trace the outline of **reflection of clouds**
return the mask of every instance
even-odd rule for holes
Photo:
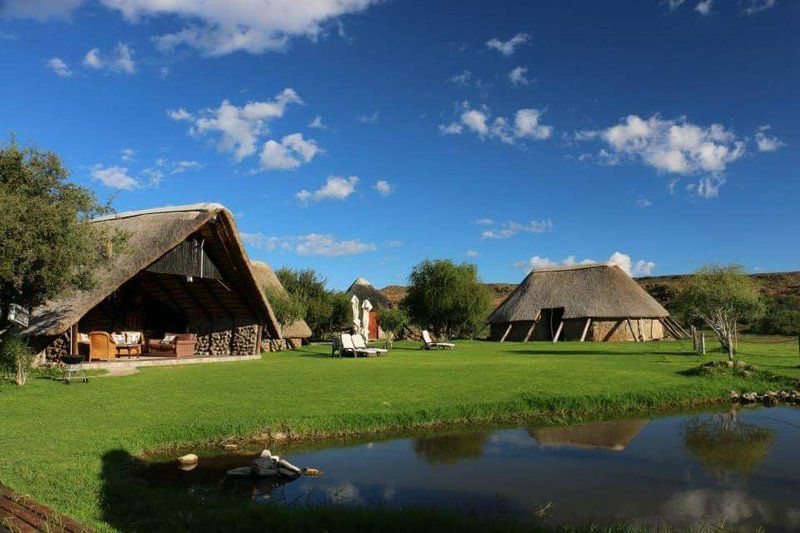
[[[358,504],[362,504],[362,498],[359,489],[351,483],[346,483],[332,487],[326,487],[324,490],[329,501],[333,503]]]
[[[392,486],[386,486],[383,491],[383,495],[382,496],[384,501],[388,502],[394,499],[396,495],[397,492],[396,487]]]
[[[688,524],[696,527],[713,523],[724,523],[732,525],[755,518],[755,522],[764,522],[769,513],[765,501],[756,499],[744,492],[734,490],[722,491],[703,489],[675,493],[662,507],[661,518],[669,523]]]

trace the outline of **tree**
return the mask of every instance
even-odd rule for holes
[[[676,305],[687,317],[699,319],[713,331],[721,345],[732,360],[735,347],[733,342],[737,323],[742,320],[756,321],[764,312],[763,298],[758,286],[741,266],[731,264],[726,266],[710,265],[703,267],[691,277],[681,291],[676,301]]]
[[[316,338],[323,338],[329,334],[342,328],[349,320],[350,309],[349,300],[345,294],[329,291],[326,287],[326,279],[318,275],[315,271],[310,269],[296,270],[285,267],[278,270],[276,274],[284,287],[290,295],[303,305],[305,312],[304,318]]]
[[[392,309],[380,309],[378,312],[378,321],[383,331],[388,332],[391,336],[392,340],[399,338],[403,331],[409,323],[410,319],[405,309],[399,308]]]
[[[479,279],[476,266],[471,264],[456,265],[451,260],[426,260],[415,266],[410,274],[408,293],[402,304],[407,310],[412,322],[423,328],[431,329],[436,336],[445,339],[453,337],[474,338],[484,326],[490,307],[490,295]]]
[[[9,304],[16,303],[31,309],[70,290],[90,288],[94,284],[96,268],[110,258],[117,247],[124,242],[124,236],[111,233],[89,222],[92,218],[110,211],[110,207],[99,204],[94,194],[85,188],[66,182],[69,173],[56,154],[32,147],[20,148],[12,136],[11,141],[0,147],[0,334],[5,331]]]
[[[304,304],[290,294],[285,294],[269,289],[265,289],[265,294],[275,315],[276,319],[280,325],[282,330],[299,320],[304,318],[306,311]]]

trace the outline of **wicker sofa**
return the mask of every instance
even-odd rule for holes
[[[193,333],[173,334],[175,333],[166,333],[162,339],[151,339],[148,344],[149,351],[149,355],[153,356],[176,357],[190,357],[195,355],[195,349],[197,342],[197,335]]]

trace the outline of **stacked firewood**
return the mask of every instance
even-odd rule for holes
[[[231,346],[231,355],[247,355],[255,353],[257,340],[258,327],[255,325],[249,325],[247,326],[240,326],[235,329]]]
[[[224,330],[222,331],[216,331],[210,334],[210,344],[209,351],[211,355],[227,355],[231,353],[231,343],[233,335],[231,330]]]
[[[45,349],[45,356],[47,360],[55,360],[60,358],[69,354],[69,340],[64,334],[54,339]]]

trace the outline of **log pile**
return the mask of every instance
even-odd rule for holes
[[[45,358],[49,361],[58,360],[63,356],[69,355],[70,347],[69,340],[66,335],[62,335],[57,337],[47,345],[44,351]]]
[[[212,355],[228,355],[232,353],[231,348],[231,343],[233,335],[231,330],[225,330],[221,331],[212,332],[209,336],[209,353]]]
[[[256,353],[258,328],[256,325],[248,325],[246,326],[239,326],[234,330],[233,337],[231,344],[231,354],[236,355],[248,355]]]

